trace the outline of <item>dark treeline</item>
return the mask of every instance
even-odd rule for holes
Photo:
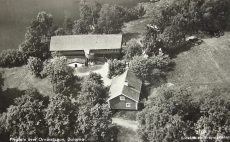
[[[144,42],[149,51],[154,51],[157,49],[162,48],[166,52],[170,53],[173,50],[178,50],[183,47],[187,46],[185,40],[187,35],[199,34],[201,33],[206,34],[217,35],[224,32],[224,31],[229,30],[230,24],[230,0],[181,0],[179,1],[175,0],[173,1],[161,0],[162,4],[158,7],[155,7],[150,14],[152,20],[151,24],[147,28],[147,32],[145,33],[145,37]]]
[[[31,56],[39,58],[43,61],[49,58],[50,54],[49,49],[51,36],[60,35],[85,34],[91,33],[94,34],[113,34],[120,33],[124,22],[126,22],[137,19],[145,14],[143,6],[139,5],[135,7],[131,8],[126,8],[126,7],[114,4],[101,4],[96,1],[94,2],[89,2],[85,0],[82,0],[79,5],[80,5],[80,19],[74,21],[69,17],[69,13],[66,11],[63,23],[63,27],[59,27],[55,26],[54,21],[52,15],[45,12],[41,12],[37,15],[36,19],[31,20],[31,22],[26,32],[25,36],[25,40],[20,44],[19,49],[10,49],[2,51],[0,55],[0,67],[10,67],[21,66],[27,63],[27,59]]]

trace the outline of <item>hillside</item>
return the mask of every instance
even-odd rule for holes
[[[7,68],[0,68],[0,72],[4,73],[3,74],[4,81],[4,85],[3,90],[4,90],[8,88],[16,88],[20,90],[25,90],[29,88],[33,87],[37,88],[40,93],[46,95],[53,95],[52,91],[52,87],[51,83],[46,79],[48,78],[42,79],[36,78],[30,74],[26,66],[21,66],[23,67]]]
[[[201,45],[192,47],[190,50],[181,53],[177,55],[178,56],[172,60],[176,65],[174,71],[170,72],[167,78],[167,81],[176,84],[201,84],[228,83],[230,82],[230,47],[229,49],[230,43],[230,32],[225,32],[225,35],[218,38],[207,38],[202,40],[204,41]],[[151,21],[147,14],[152,11],[148,11],[144,18],[129,22],[125,24],[122,30],[123,31],[125,40],[128,41],[133,38],[139,41],[142,37],[142,35],[146,29],[146,25]],[[147,3],[143,6],[148,7],[148,9],[157,9],[163,5],[159,2],[154,3]]]
[[[204,39],[204,41],[201,45],[192,47],[189,51],[184,52],[180,53],[177,57],[173,59],[176,65],[174,71],[170,72],[168,78],[168,82],[176,83],[181,84],[195,84],[201,84],[226,83],[230,83],[230,47],[229,49],[230,43],[230,32],[226,32],[225,35],[218,38],[210,38]]]

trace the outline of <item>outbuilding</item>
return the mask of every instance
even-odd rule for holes
[[[103,58],[107,57],[118,58],[120,54],[122,45],[122,34],[107,34],[109,35],[102,34],[98,34],[92,35],[94,34],[89,34],[87,35],[75,35],[55,36],[51,37],[50,47],[50,51],[52,52],[56,52],[61,56],[65,56],[68,58],[86,57],[87,59],[92,60],[98,58]]]

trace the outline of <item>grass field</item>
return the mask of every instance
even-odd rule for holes
[[[3,74],[4,82],[4,86],[3,88],[4,90],[8,88],[16,88],[20,90],[25,90],[29,88],[33,87],[37,88],[40,93],[46,96],[48,96],[53,95],[52,86],[50,82],[49,82],[47,78],[44,79],[36,78],[30,74],[26,66],[21,66],[23,67],[7,68],[0,68],[0,70]]]
[[[225,35],[218,38],[210,38],[204,39],[204,41],[201,45],[192,47],[189,51],[187,51],[180,53],[177,57],[173,59],[176,65],[174,71],[170,72],[168,78],[168,82],[182,84],[213,84],[226,83],[230,83],[230,32],[226,32]]]

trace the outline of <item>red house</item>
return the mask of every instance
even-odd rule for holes
[[[114,78],[113,80],[109,91],[110,95],[109,99],[107,100],[109,105],[110,109],[114,109],[131,110],[138,110],[138,107],[140,96],[142,84],[142,81],[134,75],[131,71],[127,70],[121,75]]]

